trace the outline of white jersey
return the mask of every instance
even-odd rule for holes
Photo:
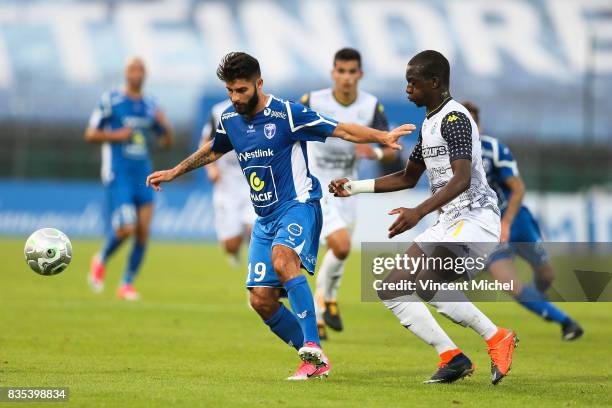
[[[358,91],[356,100],[348,106],[343,105],[336,100],[332,88],[328,88],[308,93],[299,100],[304,105],[321,114],[332,118],[340,122],[356,123],[382,130],[389,130],[383,107],[375,96],[363,91]],[[319,178],[324,187],[331,179],[343,177],[356,178],[357,167],[356,163],[355,144],[338,138],[328,138],[325,143],[308,143],[309,166],[311,173]]]
[[[220,179],[215,185],[215,189],[224,189],[231,190],[239,184],[240,185],[244,184],[244,176],[235,154],[225,154],[214,163],[218,166],[220,174]],[[203,128],[202,133],[202,141],[208,139],[213,131],[218,127],[221,116],[224,111],[231,106],[231,101],[228,99],[214,105],[211,109],[211,113],[209,119]]]
[[[451,223],[455,220],[478,208],[489,208],[499,215],[496,194],[488,185],[482,161],[481,145],[477,126],[466,108],[454,100],[449,98],[437,109],[429,113],[423,123],[417,143],[409,159],[426,166],[432,194],[445,186],[453,175],[451,161],[459,159],[471,160],[471,178],[470,187],[464,192],[441,208],[440,221],[446,224]]]

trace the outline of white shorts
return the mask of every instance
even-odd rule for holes
[[[465,213],[450,223],[446,223],[439,221],[434,225],[416,237],[414,241],[417,243],[434,243],[438,242],[459,243],[464,243],[468,250],[471,256],[481,256],[488,257],[495,249],[499,243],[501,230],[500,217],[496,212],[488,208],[477,208]],[[426,245],[419,245],[420,248],[427,254]]]
[[[240,184],[232,186],[232,188],[220,185],[213,185],[213,205],[215,216],[215,228],[218,240],[223,241],[235,237],[243,235],[246,226],[252,226],[256,220],[257,216],[254,211],[250,199],[248,186],[240,179]]]
[[[324,193],[321,201],[321,205],[323,217],[323,224],[321,234],[321,242],[325,243],[326,238],[334,232],[341,229],[348,229],[351,235],[354,229],[356,218],[356,197],[344,197],[346,198],[335,197],[329,193]]]

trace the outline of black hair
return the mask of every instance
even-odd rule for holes
[[[409,63],[411,65],[420,66],[420,73],[426,79],[431,79],[434,77],[438,77],[444,86],[448,87],[450,80],[450,65],[448,60],[439,52],[432,50],[427,50],[419,53],[412,58]]]
[[[356,60],[361,69],[361,54],[356,49],[352,48],[342,48],[335,53],[334,58],[334,66],[337,61],[351,61]]]
[[[242,52],[232,52],[225,55],[222,60],[217,69],[217,77],[224,82],[231,82],[238,79],[242,79],[251,80],[255,78],[259,78],[261,74],[260,66],[258,60],[249,54]]]

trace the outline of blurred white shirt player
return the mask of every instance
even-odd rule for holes
[[[239,266],[240,261],[239,257],[240,249],[244,237],[249,238],[256,215],[251,204],[249,187],[244,181],[244,176],[235,154],[227,154],[215,162],[206,166],[208,177],[213,184],[213,203],[215,218],[215,228],[217,236],[229,258],[230,264],[235,267]],[[209,140],[217,127],[222,113],[231,105],[231,101],[227,99],[214,105],[211,110],[210,117],[202,131],[201,144]]]
[[[344,269],[344,264],[350,252],[351,246],[351,236],[355,226],[356,208],[355,198],[338,200],[324,188],[321,203],[323,215],[323,224],[321,236],[328,248],[318,272],[315,298],[315,302],[320,338],[327,339],[325,323],[334,330],[341,331],[343,327],[337,303],[337,294]],[[333,87],[306,93],[299,102],[322,114],[343,122],[352,122],[382,130],[388,130],[388,123],[382,105],[375,96],[358,89],[358,82],[363,76],[360,54],[356,49],[344,48],[335,53],[331,76],[334,83]],[[312,174],[318,178],[322,186],[326,186],[334,179],[346,176],[357,178],[357,159],[362,158],[392,161],[395,157],[395,151],[386,147],[374,147],[370,145],[356,145],[343,140],[330,138],[324,143],[308,143],[309,166]]]

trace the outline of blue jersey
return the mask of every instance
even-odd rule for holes
[[[266,107],[249,120],[236,112],[232,105],[223,113],[212,144],[212,151],[224,153],[234,150],[243,173],[250,187],[250,197],[256,213],[261,217],[271,215],[294,202],[306,202],[320,199],[322,193],[319,181],[309,172],[306,141],[324,142],[333,132],[337,125],[336,121],[323,116],[299,104],[279,99],[270,94]]]
[[[485,170],[488,183],[496,192],[499,200],[499,206],[502,211],[506,208],[511,192],[506,183],[507,179],[512,176],[519,176],[517,164],[509,148],[495,138],[484,135],[480,135],[483,160],[483,165]]]
[[[89,128],[113,131],[125,127],[131,127],[133,131],[130,140],[123,142],[107,142],[102,145],[102,178],[104,182],[108,183],[118,177],[133,175],[139,177],[151,173],[151,164],[149,154],[149,147],[155,136],[161,135],[164,131],[162,125],[155,119],[158,108],[153,100],[147,96],[137,99],[131,99],[122,91],[116,90],[103,94],[97,106],[90,117]]]

